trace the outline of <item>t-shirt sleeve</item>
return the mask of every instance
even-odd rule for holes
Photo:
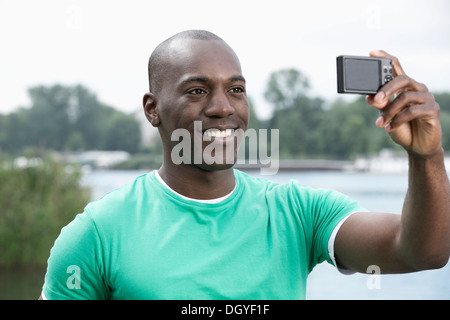
[[[311,271],[315,265],[325,261],[335,266],[335,260],[333,256],[330,256],[329,243],[330,238],[341,221],[353,213],[367,210],[349,197],[341,193],[334,190],[315,189],[307,187],[302,187],[293,181],[293,190],[300,218],[305,234],[308,239],[309,249],[309,270]]]
[[[51,250],[47,265],[47,270],[43,290],[43,295],[46,299],[53,300],[64,300],[79,299],[92,300],[107,299],[108,295],[107,285],[105,281],[102,259],[102,245],[100,237],[94,221],[93,221],[86,212],[77,215],[75,219],[61,230],[60,234]]]

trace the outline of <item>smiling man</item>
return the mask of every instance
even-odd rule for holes
[[[409,152],[410,164],[409,187],[402,214],[370,213],[346,196],[332,190],[315,190],[294,181],[280,185],[264,179],[255,179],[233,168],[239,143],[233,143],[232,158],[210,161],[204,156],[209,147],[211,157],[218,158],[216,153],[238,139],[235,132],[247,130],[248,110],[245,82],[237,56],[223,40],[208,32],[195,30],[180,33],[162,43],[154,51],[149,62],[150,92],[144,95],[143,102],[145,113],[150,123],[158,129],[164,146],[164,159],[161,168],[139,177],[133,182],[88,205],[83,213],[62,230],[51,251],[42,297],[49,299],[305,299],[307,277],[316,264],[325,261],[348,271],[365,272],[369,266],[377,265],[383,273],[410,272],[441,267],[447,263],[450,250],[450,188],[444,165],[438,106],[425,87],[405,75],[397,59],[393,58],[396,77],[366,101],[381,111],[376,124],[388,131],[392,138]],[[185,133],[184,138],[189,140],[187,161],[173,161],[174,151],[180,141],[173,136],[178,129]],[[378,56],[390,56],[383,52],[372,52]],[[397,99],[388,99],[395,94]]]
[[[205,148],[210,144],[224,144],[224,147],[239,129],[246,131],[248,122],[248,107],[244,80],[238,58],[230,47],[223,41],[210,33],[192,32],[178,35],[161,44],[152,55],[149,61],[149,72],[150,92],[144,96],[144,105],[145,113],[152,125],[158,128],[164,146],[164,163],[158,173],[174,190],[186,196],[201,199],[216,198],[230,192],[235,186],[235,177],[231,168],[235,162],[223,158],[221,163],[208,164],[209,160],[203,158]],[[172,141],[173,131],[183,129],[191,134],[192,148],[190,165],[174,165],[172,149],[179,141]],[[201,132],[195,132],[195,122],[200,123]],[[233,155],[236,159],[238,143],[234,143]],[[202,149],[196,151],[195,146]],[[190,34],[196,36],[191,39]]]

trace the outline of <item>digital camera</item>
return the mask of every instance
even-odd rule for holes
[[[369,57],[361,56],[354,56],[342,55],[337,57],[337,88],[338,93],[366,94],[375,94],[379,89],[382,86],[393,79],[393,75],[392,60],[388,58]]]

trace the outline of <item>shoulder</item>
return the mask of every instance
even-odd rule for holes
[[[332,189],[313,188],[309,186],[303,186],[296,180],[292,179],[283,183],[279,183],[269,178],[259,177],[254,177],[235,169],[235,174],[238,180],[248,192],[256,193],[263,192],[266,198],[273,199],[280,203],[285,202],[296,211],[305,211],[310,212],[318,210],[330,210],[331,208],[352,207],[358,208],[357,203],[344,194]]]
[[[234,172],[237,182],[242,186],[251,190],[259,190],[261,189],[266,190],[270,190],[279,186],[281,186],[279,184],[275,182],[265,178],[252,176],[244,172],[235,169]]]
[[[103,214],[107,214],[109,215],[115,212],[119,212],[126,208],[128,208],[135,206],[137,202],[141,202],[145,200],[145,198],[151,195],[153,171],[137,177],[134,180],[106,194],[98,200],[92,202],[87,205],[84,212],[87,212],[95,218]]]
[[[301,197],[307,197],[307,198],[315,196],[324,192],[327,190],[314,189],[310,187],[301,186],[298,181],[294,180],[290,180],[282,183],[278,182],[274,179],[273,180],[268,177],[255,177],[241,171],[235,169],[235,175],[239,183],[243,185],[247,189],[255,191],[260,190],[264,190],[269,195],[279,195],[284,197],[288,196]]]
[[[140,196],[145,190],[150,183],[151,186],[152,178],[155,172],[151,171],[151,172],[138,176],[132,181],[114,190],[107,193],[97,201],[93,203],[106,203],[110,201],[114,201],[115,199],[122,200],[127,199],[131,195]]]
[[[291,180],[283,183],[277,182],[275,177],[254,177],[243,172],[235,170],[236,177],[243,190],[243,194],[246,199],[250,198],[256,201],[262,201],[267,204],[271,208],[276,208],[276,212],[294,212],[298,213],[302,211],[309,212],[314,204],[320,202],[324,194],[328,191],[301,186],[297,180]]]
[[[84,208],[84,212],[78,215],[71,225],[71,232],[79,234],[82,232],[96,232],[101,238],[106,237],[110,237],[117,232],[128,225],[136,222],[138,213],[148,204],[152,202],[152,190],[153,186],[152,179],[152,172],[145,174],[137,177],[132,181],[126,184],[121,187],[106,194],[101,198],[95,201],[91,202]]]

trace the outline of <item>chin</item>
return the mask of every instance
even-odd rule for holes
[[[191,160],[193,160],[191,163],[203,170],[210,171],[215,171],[226,170],[234,167],[237,160],[237,147],[233,150],[226,150],[226,148],[221,146],[222,147],[212,149],[212,152],[205,152],[208,150],[203,148],[202,153],[201,161],[195,162],[195,158]],[[213,144],[208,145],[213,147]]]
[[[208,171],[219,171],[226,170],[230,169],[234,167],[234,162],[233,164],[229,164],[225,163],[226,164],[218,164],[214,163],[210,164],[203,163],[201,164],[196,164],[197,167],[203,170]]]

